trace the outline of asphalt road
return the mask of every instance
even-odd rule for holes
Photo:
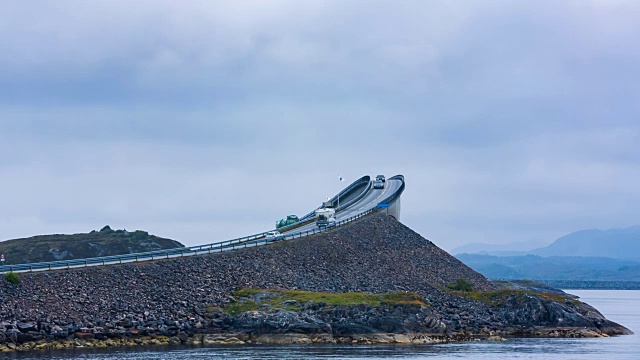
[[[340,221],[356,215],[365,211],[376,207],[379,202],[391,195],[400,188],[402,181],[400,180],[386,180],[384,189],[373,189],[372,184],[370,184],[369,190],[363,198],[348,207],[337,212],[335,216],[337,221]],[[297,228],[282,233],[288,235],[314,229],[317,229],[315,222]]]

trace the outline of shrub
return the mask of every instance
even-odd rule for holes
[[[9,282],[13,284],[18,284],[20,280],[18,275],[17,274],[12,272],[9,272],[5,274],[5,279]]]
[[[139,240],[137,239],[143,240],[149,237],[149,236],[148,232],[139,230],[137,230],[130,234],[133,239]]]
[[[100,231],[100,233],[110,233],[114,231],[109,227],[111,226],[107,225],[103,227]]]
[[[448,288],[453,290],[469,292],[473,290],[473,287],[471,283],[464,279],[460,278],[455,282],[457,283],[448,285]]]

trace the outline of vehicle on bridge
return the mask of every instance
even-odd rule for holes
[[[296,215],[288,215],[286,218],[276,221],[276,229],[286,226],[294,224],[298,222],[299,220],[298,216]]]
[[[386,180],[384,175],[378,175],[375,177],[375,181],[381,180],[379,181],[385,182]]]
[[[268,241],[275,241],[284,239],[284,235],[277,231],[270,231],[265,234],[265,239]]]
[[[335,225],[336,222],[335,217],[335,209],[331,208],[322,208],[315,211],[316,217],[316,225],[319,227],[326,227]]]
[[[373,184],[373,188],[376,189],[384,189],[384,182],[381,180],[375,180]]]

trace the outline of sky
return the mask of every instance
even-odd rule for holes
[[[352,181],[365,174],[406,175],[406,190],[402,197],[402,222],[447,251],[467,243],[549,242],[572,231],[595,228],[607,229],[639,225],[640,172],[640,2],[612,0],[594,1],[329,1],[33,1],[0,2],[0,240],[44,234],[88,232],[108,224],[113,228],[140,229],[190,245],[219,241],[272,229],[276,220],[289,214],[306,214],[343,187],[337,177]]]

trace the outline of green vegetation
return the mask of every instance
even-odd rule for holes
[[[139,239],[145,239],[149,237],[150,236],[148,232],[139,230],[137,230],[131,233],[131,238],[134,239],[138,240]]]
[[[250,299],[245,301],[238,301],[227,304],[223,308],[226,313],[233,316],[249,311],[254,311],[258,308],[258,304]]]
[[[531,280],[506,281],[494,281],[494,283],[499,289],[491,291],[477,291],[473,290],[470,283],[463,279],[458,279],[455,284],[448,285],[447,288],[441,287],[441,289],[446,291],[448,289],[450,293],[462,297],[480,301],[491,307],[500,307],[508,300],[523,304],[528,301],[528,297],[536,297],[549,300],[560,303],[564,303],[568,301],[579,306],[581,302],[570,296],[568,296],[561,291]]]
[[[225,305],[222,307],[225,312],[231,315],[236,315],[246,311],[253,311],[264,305],[274,309],[280,309],[297,310],[300,305],[308,302],[323,303],[329,306],[352,306],[365,304],[370,306],[391,305],[408,305],[427,306],[423,297],[415,293],[366,294],[357,292],[347,293],[339,293],[317,292],[297,290],[271,290],[244,288],[235,292],[234,295],[238,300]]]
[[[249,296],[258,294],[262,292],[265,292],[266,290],[255,289],[251,288],[242,288],[238,290],[232,294],[236,297],[249,297]]]
[[[578,306],[580,301],[570,297],[552,293],[544,293],[521,290],[505,289],[503,290],[479,292],[471,292],[464,297],[480,301],[492,307],[499,307],[503,305],[507,299],[514,296],[516,301],[524,301],[527,296],[534,296],[561,303],[563,303],[567,300]]]
[[[18,284],[20,281],[18,274],[11,272],[9,272],[5,274],[5,279],[9,282],[13,284]]]
[[[408,293],[394,293],[386,294],[382,295],[383,299],[382,300],[382,304],[397,305],[411,305],[428,306],[423,297],[416,293],[406,292]]]
[[[464,279],[460,278],[456,280],[458,281],[454,284],[447,285],[449,289],[458,291],[469,292],[473,291],[473,287],[471,283]]]

